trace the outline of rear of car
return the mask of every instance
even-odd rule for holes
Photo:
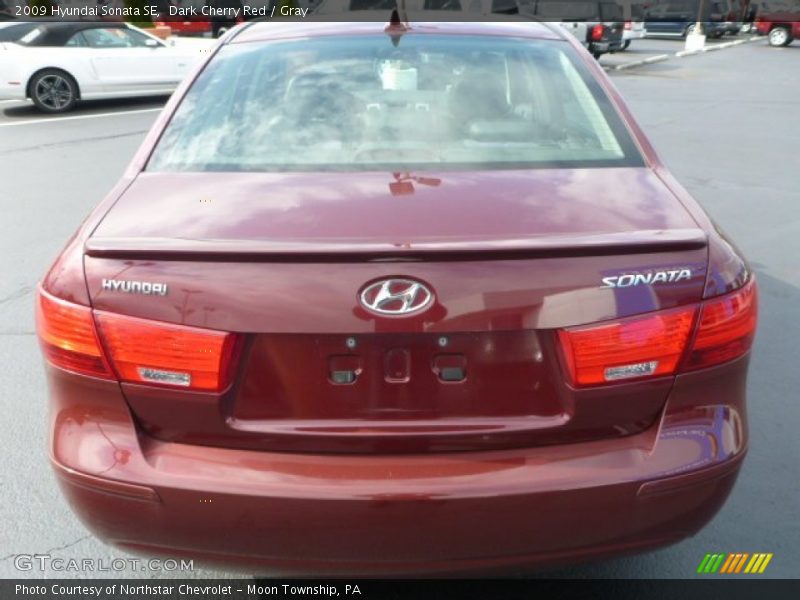
[[[24,101],[26,98],[25,90],[18,78],[14,77],[16,69],[13,70],[8,67],[13,63],[4,63],[3,59],[10,56],[9,52],[14,50],[9,44],[4,43],[0,43],[0,100],[5,101],[15,100]]]
[[[202,13],[203,7],[207,4],[202,0],[161,0],[161,4],[156,4],[159,10],[153,24],[158,27],[169,27],[173,34],[185,36],[198,36],[212,33],[212,23],[208,16]]]
[[[27,62],[24,46],[17,42],[23,41],[27,38],[36,36],[40,28],[35,25],[29,30],[26,26],[26,31],[19,36],[15,34],[20,31],[15,25],[9,26],[9,29],[14,28],[11,35],[4,36],[0,44],[0,100],[15,100],[23,102],[27,99]]]
[[[599,2],[595,0],[574,0],[562,1],[523,0],[519,3],[519,14],[525,16],[548,22],[558,22],[561,27],[570,32],[596,59],[606,53],[621,50],[624,46],[624,23],[620,6],[613,2]]]
[[[644,39],[646,36],[647,30],[644,22],[640,21],[624,21],[623,41],[627,42],[638,39]]]
[[[176,17],[166,17],[153,23],[157,27],[169,27],[173,35],[188,36],[200,36],[212,33],[212,25],[210,21],[196,18],[190,18],[188,19]]]
[[[623,13],[624,20],[623,41],[623,48],[627,49],[633,40],[644,39],[647,33],[646,25],[644,21],[645,15],[645,11],[644,4],[631,2],[622,2],[621,6]]]
[[[670,543],[698,531],[725,502],[747,448],[745,380],[757,309],[755,282],[745,263],[661,165],[600,70],[573,41],[542,25],[416,24],[387,36],[381,24],[317,24],[249,26],[228,37],[206,67],[174,96],[123,179],[69,243],[38,289],[38,330],[48,367],[52,405],[51,457],[62,487],[79,516],[99,537],[128,549],[258,565],[299,573],[377,574],[482,571],[613,554]]]

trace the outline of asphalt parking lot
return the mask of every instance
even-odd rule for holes
[[[673,172],[739,245],[758,273],[761,294],[760,327],[754,351],[749,385],[751,450],[732,496],[714,521],[696,537],[654,553],[527,575],[585,578],[689,578],[707,552],[771,552],[775,555],[764,577],[796,577],[800,575],[800,521],[797,516],[800,481],[796,475],[800,454],[796,428],[800,420],[800,372],[795,363],[796,342],[800,335],[800,187],[797,142],[800,137],[800,43],[786,48],[770,48],[763,39],[718,51],[609,72],[639,121]],[[95,540],[74,517],[58,491],[46,457],[46,389],[34,329],[32,304],[36,282],[79,223],[115,182],[163,104],[163,98],[87,104],[65,117],[46,117],[19,103],[0,103],[0,209],[3,215],[0,260],[0,409],[3,415],[4,465],[0,473],[0,577],[89,576],[93,574],[33,570],[24,574],[15,568],[16,554],[48,554],[64,558],[110,559],[128,556]],[[682,42],[668,40],[636,40],[628,52],[602,59],[605,65],[616,65],[618,60],[682,50]],[[234,574],[196,566],[193,571],[172,572],[124,570],[114,577],[214,577]]]

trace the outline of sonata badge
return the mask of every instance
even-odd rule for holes
[[[676,283],[685,280],[691,279],[692,273],[690,269],[685,268],[670,270],[662,270],[645,273],[636,273],[605,277],[602,278],[603,285],[600,287],[609,288],[619,288],[630,287],[640,285],[652,285],[660,283]]]

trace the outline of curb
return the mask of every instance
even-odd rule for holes
[[[665,61],[670,59],[672,55],[668,54],[661,54],[637,61],[626,63],[613,67],[613,70],[622,70],[642,65]]]
[[[706,46],[699,50],[694,50],[690,51],[686,50],[679,51],[671,54],[662,54],[614,66],[607,66],[603,68],[608,71],[620,71],[648,64],[666,61],[675,58],[681,58],[720,50],[758,41],[764,39],[763,36],[752,36],[746,39],[742,39],[716,44]]]

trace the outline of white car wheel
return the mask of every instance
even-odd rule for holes
[[[786,46],[791,42],[791,38],[788,29],[785,27],[775,27],[770,31],[769,36],[769,44],[772,46]]]
[[[72,109],[77,101],[78,91],[77,85],[72,77],[65,72],[55,69],[46,69],[36,74],[30,84],[30,96],[35,105],[42,111],[50,113],[61,113]]]

